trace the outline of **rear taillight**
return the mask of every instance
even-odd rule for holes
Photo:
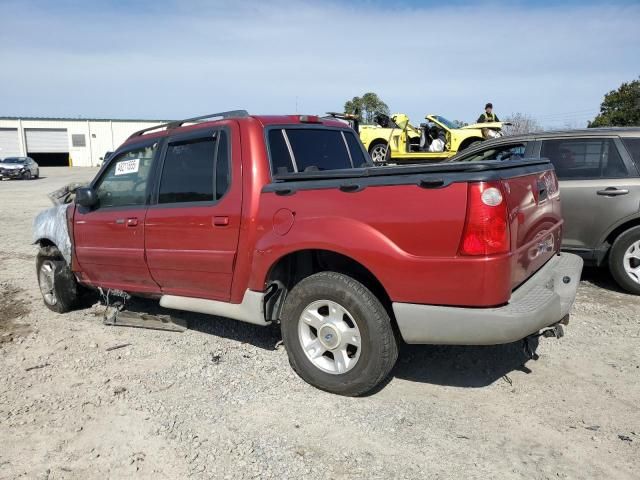
[[[468,185],[468,196],[466,218],[460,249],[460,255],[489,255],[509,252],[509,242],[508,213],[503,191],[499,183],[495,182],[475,182]]]

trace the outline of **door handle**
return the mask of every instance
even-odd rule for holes
[[[629,193],[629,190],[625,189],[619,189],[615,187],[609,187],[605,189],[597,191],[597,194],[603,196],[618,196],[625,195]]]
[[[128,227],[134,227],[138,225],[138,219],[134,217],[127,219],[126,223]]]
[[[227,216],[214,216],[213,222],[214,226],[228,226],[229,224],[229,217]]]

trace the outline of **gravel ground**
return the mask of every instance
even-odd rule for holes
[[[104,326],[90,308],[56,316],[42,305],[35,275],[35,248],[30,242],[32,217],[50,204],[45,194],[67,183],[92,178],[95,169],[42,168],[42,180],[0,182],[1,239],[0,254],[0,478],[222,478],[368,478],[498,478],[502,479],[593,478],[637,479],[640,466],[640,299],[618,291],[604,272],[586,270],[565,338],[540,340],[538,361],[526,361],[520,344],[491,347],[403,346],[393,376],[379,391],[363,399],[343,398],[319,391],[302,382],[289,367],[285,350],[276,347],[279,331],[201,315],[178,314],[189,322],[190,329],[181,333]],[[108,352],[111,346],[130,344]]]

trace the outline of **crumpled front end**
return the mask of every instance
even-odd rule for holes
[[[0,165],[0,178],[21,178],[24,174],[27,169],[23,166],[12,166]]]
[[[67,263],[71,264],[71,240],[68,229],[66,216],[68,207],[72,204],[61,204],[48,209],[38,214],[34,220],[33,225],[33,243],[36,244],[43,240],[46,240],[54,244],[62,254]]]

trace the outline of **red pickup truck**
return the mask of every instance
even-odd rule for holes
[[[398,356],[397,342],[433,344],[497,344],[515,341],[567,320],[583,266],[580,257],[559,252],[563,225],[557,179],[551,164],[544,160],[464,163],[375,168],[353,130],[338,121],[309,116],[251,116],[242,110],[168,124],[133,134],[108,160],[88,187],[77,189],[75,203],[43,211],[36,219],[34,241],[42,247],[37,258],[38,281],[47,307],[59,313],[75,307],[81,287],[111,289],[158,299],[163,307],[217,315],[260,325],[279,323],[292,368],[305,380],[318,388],[345,395],[363,395],[387,377]]]

